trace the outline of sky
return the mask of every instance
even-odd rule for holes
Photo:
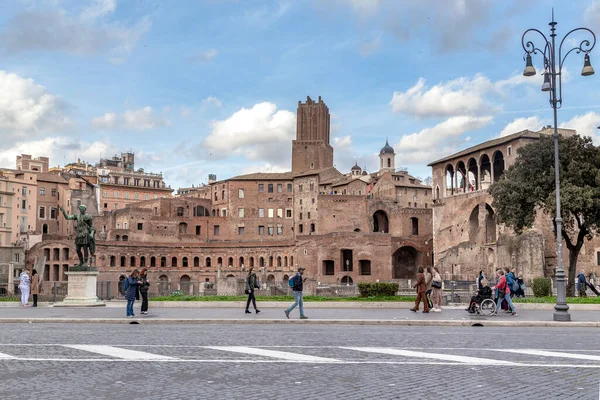
[[[0,23],[0,166],[14,168],[16,154],[50,157],[51,167],[79,160],[93,163],[128,150],[135,152],[137,166],[148,172],[163,172],[166,183],[174,189],[207,183],[208,173],[223,179],[244,173],[289,171],[291,167],[291,142],[295,137],[297,101],[321,97],[329,107],[335,167],[347,173],[355,162],[372,173],[378,169],[378,152],[388,139],[396,152],[396,167],[407,168],[412,175],[422,178],[432,175],[428,163],[481,142],[526,129],[538,129],[553,122],[547,93],[541,92],[543,58],[534,54],[537,76],[524,78],[522,32],[535,27],[548,35],[553,6],[559,40],[571,29],[584,26],[600,34],[600,0],[549,1],[426,0],[4,0]],[[559,126],[573,128],[600,143],[600,74],[582,78],[583,55],[572,52],[563,64],[563,106],[558,115]],[[563,54],[591,35],[576,31],[564,41]],[[599,59],[600,46],[591,52],[592,66]],[[541,35],[527,36],[539,47],[543,47]]]

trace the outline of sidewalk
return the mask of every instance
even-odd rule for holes
[[[278,324],[282,323],[376,325],[433,326],[472,326],[479,323],[484,326],[529,327],[600,327],[600,311],[571,311],[572,322],[553,322],[553,310],[519,310],[518,317],[503,313],[493,317],[475,316],[457,307],[446,309],[440,313],[414,313],[407,309],[375,308],[371,309],[327,308],[313,308],[311,303],[305,304],[305,310],[308,320],[299,320],[297,308],[292,312],[290,319],[286,319],[283,311],[286,307],[274,308],[263,307],[260,314],[244,314],[244,307],[234,308],[207,307],[197,308],[154,308],[151,301],[149,315],[139,315],[139,303],[136,303],[135,310],[138,316],[132,319],[125,317],[125,304],[111,303],[110,307],[92,308],[56,308],[45,306],[36,308],[15,306],[0,307],[0,323],[127,323],[136,322],[140,324]]]

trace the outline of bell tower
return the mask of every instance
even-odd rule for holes
[[[297,132],[296,139],[292,144],[292,172],[298,173],[313,170],[321,169],[333,166],[333,149],[330,143],[330,118],[329,109],[319,96],[317,103],[307,96],[306,103],[298,102],[297,117]]]

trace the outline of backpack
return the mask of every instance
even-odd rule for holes
[[[121,285],[123,292],[126,292],[130,286],[128,278],[127,278],[123,280]]]
[[[288,286],[291,288],[295,287],[294,286],[295,279],[295,275],[290,278],[289,278],[288,282]]]

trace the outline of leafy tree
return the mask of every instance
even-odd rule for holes
[[[590,240],[597,232],[600,221],[600,148],[593,145],[592,138],[577,136],[559,138],[559,152],[561,195],[561,213],[563,218],[562,235],[569,255],[567,295],[573,297],[578,256],[585,240]],[[519,149],[515,164],[508,169],[500,180],[491,186],[490,192],[493,197],[492,205],[500,222],[514,229],[515,233],[522,233],[524,229],[532,226],[537,212],[541,212],[552,218],[556,232],[555,216],[556,204],[554,156],[554,145],[552,136],[541,135],[540,139]]]

